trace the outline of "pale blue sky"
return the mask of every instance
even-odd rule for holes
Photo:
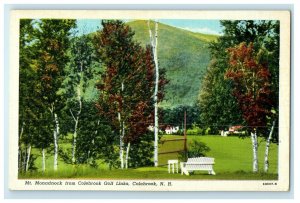
[[[178,19],[159,19],[159,22],[176,27],[181,28],[195,32],[198,32],[206,34],[210,34],[221,35],[222,33],[222,29],[218,20],[194,20],[186,19],[182,20]],[[101,28],[101,20],[99,19],[77,19],[77,22],[79,33],[88,33],[93,32]],[[131,21],[129,20],[123,20],[126,21]]]

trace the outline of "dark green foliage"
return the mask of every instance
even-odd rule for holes
[[[102,70],[102,67],[98,59],[96,59],[95,51],[93,43],[93,38],[89,35],[83,35],[81,36],[74,36],[70,41],[70,50],[69,48],[70,56],[70,60],[65,70],[66,74],[63,85],[63,92],[68,99],[68,102],[78,103],[77,92],[79,86],[80,86],[82,99],[87,101],[96,100],[98,95],[95,93],[97,93],[95,85],[96,81],[99,80],[99,74]],[[74,104],[78,109],[78,104]],[[75,107],[73,105],[72,109]],[[75,108],[75,112],[77,111]]]
[[[134,167],[153,166],[153,148],[154,150],[153,143],[153,133],[149,132],[140,137],[132,147],[129,154],[129,160],[130,158],[129,165],[130,167]]]
[[[232,94],[232,86],[231,81],[225,80],[224,76],[225,72],[223,72],[224,64],[223,65],[219,63],[219,58],[212,61],[207,70],[206,76],[204,78],[202,82],[202,88],[199,94],[199,102],[200,114],[199,118],[200,122],[200,125],[204,128],[210,127],[213,134],[217,134],[219,130],[227,130],[232,125],[238,125],[243,123],[242,117],[238,106],[236,100]]]
[[[192,128],[194,124],[199,122],[199,113],[200,115],[199,107],[195,104],[191,106],[185,106],[181,105],[174,108],[169,108],[161,109],[163,116],[162,121],[163,125],[167,125],[178,126],[182,129],[183,129],[184,121],[184,112],[186,112],[186,117],[187,129]]]
[[[20,62],[20,95],[19,112],[20,116],[19,125],[20,132],[19,146],[21,151],[26,149],[22,149],[28,145],[42,149],[47,148],[51,145],[53,138],[52,134],[54,127],[52,120],[53,113],[58,113],[63,106],[63,98],[59,95],[58,91],[61,86],[61,83],[64,77],[64,71],[65,65],[68,60],[67,51],[69,43],[70,29],[75,26],[75,20],[54,20],[44,19],[40,20],[22,19],[20,22]],[[19,160],[24,160],[21,156]],[[34,160],[29,159],[29,163]]]
[[[97,109],[93,103],[85,103],[82,113],[79,127],[78,131],[76,156],[77,158],[77,163],[86,163],[96,167],[96,160],[103,159],[105,163],[107,163],[115,167],[112,163],[116,163],[118,157],[117,152],[114,147],[118,139],[118,134],[112,131],[107,121],[102,118],[96,113]]]

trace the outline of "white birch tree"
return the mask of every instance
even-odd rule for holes
[[[264,172],[268,172],[269,168],[269,150],[272,137],[273,134],[276,121],[274,120],[272,124],[271,131],[270,129],[269,135],[266,141],[265,153],[264,158]]]
[[[254,52],[253,43],[247,44],[244,42],[236,46],[228,49],[229,55],[229,67],[224,77],[230,78],[234,83],[234,94],[237,99],[245,120],[247,122],[251,136],[253,156],[253,172],[258,172],[259,168],[258,161],[258,138],[257,134],[258,130],[267,126],[268,118],[272,113],[272,102],[270,98],[271,91],[270,88],[270,73],[268,68],[264,63],[260,61],[260,53]]]
[[[150,21],[149,19],[148,24],[150,38],[150,42],[152,49],[154,58],[155,66],[155,88],[153,97],[154,99],[154,164],[157,168],[158,164],[158,133],[159,129],[158,122],[158,96],[159,76],[158,58],[157,54],[158,38],[158,23],[159,22],[155,21],[155,32],[154,36],[153,36],[150,25]]]
[[[76,150],[79,122],[83,106],[83,97],[89,81],[90,77],[87,77],[88,73],[88,69],[91,68],[92,56],[92,51],[90,43],[90,39],[85,35],[77,37],[74,37],[71,43],[71,54],[72,52],[70,67],[69,66],[70,71],[69,76],[72,79],[68,79],[64,87],[70,92],[66,95],[70,95],[67,102],[69,105],[69,112],[73,120],[74,124],[73,130],[72,155],[72,163],[75,164],[76,162]]]

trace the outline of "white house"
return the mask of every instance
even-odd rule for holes
[[[167,126],[165,129],[165,133],[168,134],[173,134],[178,132],[179,130],[179,126],[173,127],[175,126]]]

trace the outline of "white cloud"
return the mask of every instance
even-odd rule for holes
[[[188,30],[194,32],[206,34],[220,35],[222,34],[218,32],[207,27],[196,28],[190,27],[179,27],[182,29]]]

